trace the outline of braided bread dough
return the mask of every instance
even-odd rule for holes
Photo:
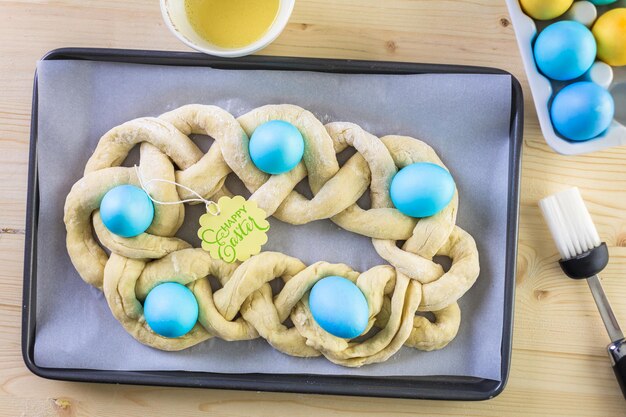
[[[401,136],[376,137],[353,123],[336,122],[323,125],[312,113],[294,105],[267,105],[236,118],[217,106],[188,104],[155,118],[139,118],[113,128],[102,137],[86,166],[84,176],[73,186],[66,199],[64,219],[66,225],[68,254],[82,279],[103,291],[112,313],[131,335],[144,344],[163,350],[181,350],[215,336],[230,341],[264,338],[275,348],[292,356],[309,357],[323,355],[334,363],[352,367],[386,360],[404,345],[423,350],[441,349],[455,337],[460,324],[460,310],[456,301],[472,286],[479,274],[478,252],[473,237],[456,225],[458,193],[441,213],[419,220],[405,216],[394,208],[389,196],[389,185],[398,169],[415,162],[431,162],[446,168],[431,147],[417,139]],[[238,176],[261,209],[286,223],[301,224],[328,218],[344,229],[370,237],[376,250],[390,265],[377,266],[360,273],[343,264],[320,262],[307,266],[297,259],[277,252],[262,252],[240,264],[212,259],[209,254],[174,236],[184,219],[184,205],[155,205],[155,219],[146,233],[127,239],[108,232],[97,211],[102,197],[113,187],[124,184],[139,185],[135,170],[120,166],[132,148],[140,143],[140,170],[143,178],[173,180],[212,200],[231,193],[223,183],[230,172]],[[319,279],[336,274],[355,282],[369,302],[369,323],[366,337],[350,341],[326,333],[312,318],[307,302],[309,290]],[[187,334],[178,338],[165,338],[151,331],[143,316],[142,302],[152,288],[166,281],[176,281],[191,288],[199,304],[199,323]],[[248,138],[259,124],[276,119],[287,121],[299,129],[306,143],[302,162],[288,173],[270,176],[255,168],[248,153]],[[152,197],[161,201],[176,201],[193,197],[188,191],[175,185],[151,182],[147,188]],[[190,140],[189,134],[206,134],[215,140],[206,155]],[[314,197],[309,200],[293,188],[306,177]],[[341,167],[335,155],[350,146],[358,151]],[[436,255],[449,256],[453,263],[447,272],[431,259]],[[371,208],[362,210],[355,202],[370,188]],[[282,289],[275,296],[269,283],[279,278],[283,283]],[[419,311],[433,311],[435,322],[415,314]],[[214,292],[208,277],[216,277],[222,286]]]

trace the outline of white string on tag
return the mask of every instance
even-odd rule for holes
[[[206,209],[209,214],[216,216],[220,215],[221,211],[219,205],[215,202],[204,198],[194,190],[176,182],[163,179],[151,179],[144,183],[144,181],[137,165],[134,165],[135,171],[140,183],[141,187],[152,201],[157,204],[164,205],[168,205],[181,204],[195,202],[201,202],[205,204]],[[154,199],[148,191],[146,186],[154,182],[160,182],[174,185],[183,188],[198,197],[182,200],[165,202]]]

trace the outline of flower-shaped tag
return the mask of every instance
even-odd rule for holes
[[[206,213],[199,218],[200,228],[197,235],[202,241],[202,248],[210,253],[211,257],[230,263],[237,261],[243,261],[260,252],[262,245],[266,243],[268,239],[266,233],[270,226],[266,218],[266,213],[257,206],[256,202],[247,200],[241,196],[236,196],[232,198],[224,196],[220,198],[217,204],[219,208],[219,214]]]

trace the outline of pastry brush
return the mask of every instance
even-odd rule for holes
[[[545,198],[540,201],[539,205],[561,256],[559,263],[562,269],[567,276],[574,279],[586,279],[611,341],[607,348],[614,372],[617,378],[623,394],[626,399],[626,341],[602,287],[598,274],[603,270],[608,263],[609,257],[607,246],[601,241],[588,211],[578,189],[571,188]]]

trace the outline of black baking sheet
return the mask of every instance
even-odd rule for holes
[[[214,68],[282,69],[297,70],[330,70],[334,72],[367,73],[499,73],[493,70],[451,67],[426,66],[414,64],[376,63],[341,61],[305,60],[290,58],[272,58],[252,57],[239,60],[218,60],[195,54],[135,52],[127,51],[131,54],[135,54],[135,59],[129,58],[126,62],[201,66],[206,64]],[[517,201],[517,181],[519,145],[520,110],[517,100],[521,98],[516,81],[513,79],[513,96],[511,125],[512,129],[511,156],[509,173],[512,180],[509,192],[509,226],[506,268],[505,320],[505,334],[503,338],[502,365],[503,375],[502,382],[506,378],[509,350],[505,345],[510,345],[510,333],[506,328],[510,326],[510,307],[513,302],[509,299],[512,288],[512,275],[514,271],[510,264],[515,262],[515,239],[511,242],[511,236],[516,234]],[[360,377],[350,379],[358,382],[344,387],[344,391],[339,393],[423,397],[441,397],[456,398],[453,394],[446,396],[444,392],[439,395],[429,394],[423,389],[416,389],[415,384],[429,381],[438,384],[461,384],[477,386],[489,381],[483,380],[456,378],[378,378],[388,384],[394,381],[410,381],[414,384],[404,383],[404,387],[413,386],[410,390],[414,394],[402,393],[401,389],[396,389],[393,394],[380,391],[369,391],[366,387],[373,386],[377,378]],[[250,382],[251,386],[240,381],[248,379],[248,375],[239,375],[236,379],[241,382],[228,383],[229,375],[220,374],[217,378],[224,382],[221,386],[231,388],[245,388],[275,390],[281,390],[281,380],[287,381],[284,375],[272,375],[273,383],[267,384],[267,375],[257,375]],[[304,377],[300,375],[300,381],[309,383],[289,386],[290,390],[334,393],[329,378],[311,375]],[[139,382],[131,379],[140,375],[157,375],[153,372],[136,372],[120,371],[114,373],[119,376],[115,382]],[[166,372],[166,379],[156,378],[142,382],[172,385],[187,384],[186,382],[176,380],[176,372]],[[74,51],[69,54],[87,54],[83,57],[94,59],[89,54],[102,55],[105,61],[108,55],[117,60],[124,54],[113,51]],[[202,373],[192,373],[201,376],[201,385],[215,386],[214,374]],[[502,383],[491,380],[493,388],[483,390],[486,394],[474,398],[483,398],[493,394]],[[312,386],[317,386],[321,383],[330,387],[328,391],[307,388],[311,381],[317,381]],[[56,52],[52,57],[56,59],[65,59],[72,58],[66,52]],[[91,375],[93,380],[101,380],[102,371],[92,371]],[[32,360],[32,342],[25,357],[35,366]],[[36,105],[33,109],[33,120],[36,120]],[[36,135],[33,130],[33,147],[36,142]],[[47,376],[56,376],[49,374],[51,368],[46,368]],[[30,248],[27,248],[27,256],[30,256]],[[350,388],[361,387],[364,391]],[[334,380],[344,378],[333,376]],[[37,180],[31,176],[31,182]],[[34,333],[30,332],[30,341]],[[181,374],[190,375],[189,371]],[[32,200],[28,208],[32,208]],[[33,323],[31,318],[27,323]],[[66,373],[65,377],[72,377]],[[34,164],[33,157],[30,162]],[[32,231],[36,232],[35,226]]]

